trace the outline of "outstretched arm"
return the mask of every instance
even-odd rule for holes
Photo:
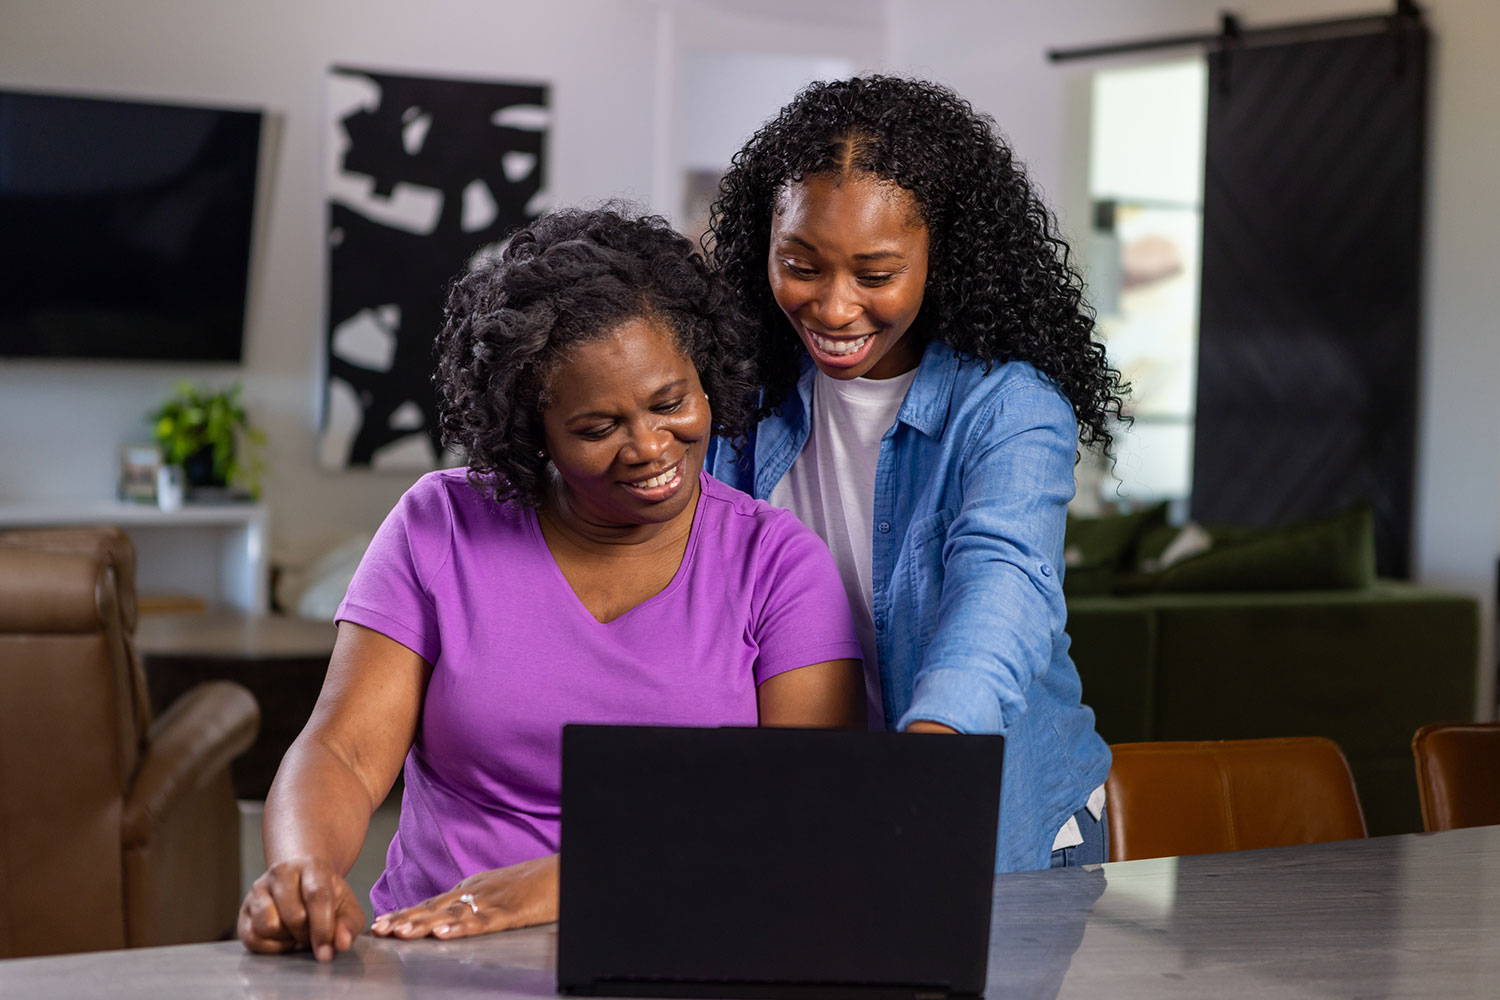
[[[1065,625],[1066,611],[1061,586],[1061,553],[1068,501],[1072,498],[1076,427],[1070,405],[1058,393],[1042,385],[1023,385],[997,399],[990,412],[973,427],[962,453],[961,500],[942,546],[943,573],[937,624],[914,681],[912,701],[897,727],[907,731],[941,731],[918,722],[966,732],[1004,732],[1025,710],[1031,684],[1049,667],[1054,646]]]
[[[257,878],[241,906],[238,935],[251,952],[276,953],[310,947],[321,962],[331,960],[337,952],[347,949],[364,925],[364,911],[344,878],[358,856],[372,814],[387,794],[414,739],[431,668],[419,655],[380,633],[345,621],[340,629],[322,691],[309,722],[285,756],[267,797],[263,828],[266,872]]]

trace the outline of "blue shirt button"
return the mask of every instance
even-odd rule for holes
[[[1043,577],[1050,577],[1052,574],[1052,570],[1049,564],[1042,564],[1040,567],[1040,572]]]
[[[877,526],[880,533],[889,533],[891,529],[890,522],[882,520]]]
[[[874,623],[877,629],[885,629],[885,617],[882,615],[876,615],[874,618]]]

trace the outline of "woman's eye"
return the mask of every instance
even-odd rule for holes
[[[884,274],[875,274],[861,275],[858,281],[867,286],[878,286],[886,284],[892,280],[895,274],[886,273]]]
[[[592,441],[601,440],[609,435],[612,429],[611,425],[601,425],[590,427],[577,431],[579,437]]]
[[[667,414],[673,413],[680,409],[684,402],[684,398],[677,398],[677,399],[658,405],[653,408],[656,413]]]
[[[816,269],[799,265],[791,261],[784,261],[783,265],[786,270],[793,275],[798,277],[807,278],[816,275]]]

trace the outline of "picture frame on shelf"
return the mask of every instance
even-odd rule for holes
[[[156,445],[135,443],[122,446],[120,453],[120,463],[118,497],[121,501],[154,505],[158,500],[158,476],[163,463],[161,451]]]

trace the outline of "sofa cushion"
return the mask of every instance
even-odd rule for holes
[[[1374,517],[1368,504],[1358,504],[1332,516],[1268,528],[1211,528],[1214,544],[1208,551],[1186,558],[1156,572],[1137,572],[1117,575],[1112,592],[1123,595],[1156,592],[1195,592],[1363,589],[1374,582]]]

